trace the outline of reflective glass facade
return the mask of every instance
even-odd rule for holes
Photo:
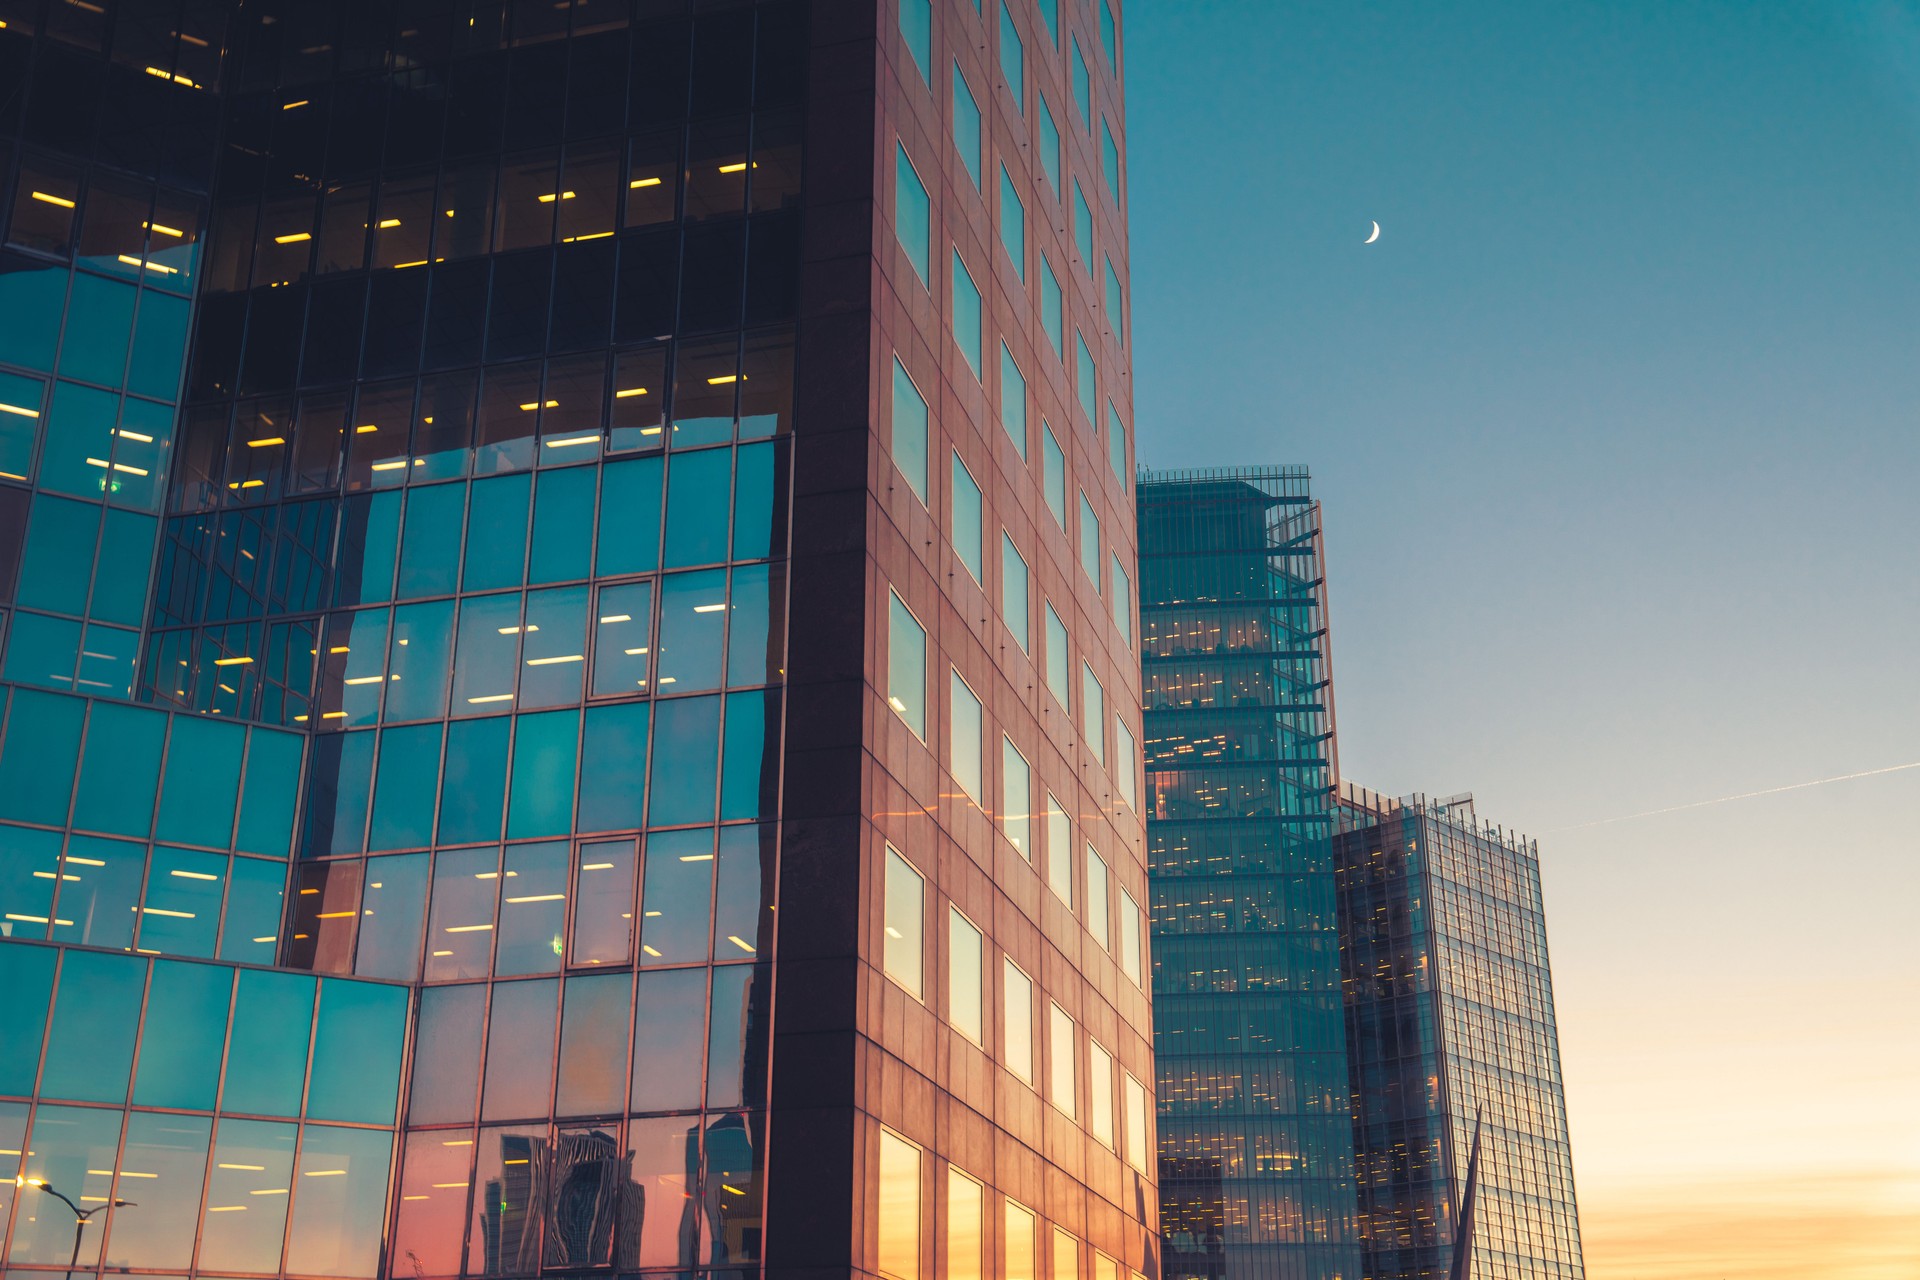
[[[1141,473],[1139,586],[1146,734],[1144,742],[1152,887],[1153,963],[1165,1265],[1171,1278],[1353,1278],[1360,1275],[1330,807],[1332,729],[1318,510],[1302,468]]]
[[[1476,1114],[1483,1124],[1471,1274],[1480,1280],[1552,1277],[1577,1280],[1584,1275],[1535,842],[1477,820],[1471,797],[1393,799],[1343,783],[1337,851],[1365,1272],[1369,1280],[1427,1280],[1448,1275]]]
[[[1126,340],[1093,265],[1126,274],[1117,23],[1103,5],[690,0],[0,1],[0,1021],[0,1174],[0,1257],[10,1279],[102,1267],[139,1274],[382,1277],[819,1272],[1115,1279],[1157,1275],[1142,823],[1137,810],[1138,663],[1122,563],[1131,557]],[[1027,146],[1041,105],[1067,99],[1066,41],[1096,50],[1083,121],[1055,150],[1096,202],[1077,241]],[[958,192],[951,74],[969,78],[990,185]],[[1044,660],[1082,673],[1058,704],[1031,671],[1038,596],[1055,622]],[[1093,531],[1046,515],[1039,436],[1049,479],[1078,489]],[[919,403],[919,452],[896,440],[903,386]],[[919,167],[917,199],[896,201],[895,154]],[[1079,333],[1071,368],[1041,309]]]

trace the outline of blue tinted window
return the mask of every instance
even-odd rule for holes
[[[758,1039],[764,1035],[765,1015],[752,1009],[768,974],[765,965],[719,967],[714,970],[706,1104],[711,1107],[736,1107],[749,1103],[748,1087],[758,1087],[763,1079],[763,1045]]]
[[[236,840],[238,850],[283,858],[287,856],[304,739],[299,735],[255,728],[251,731]]]
[[[139,1113],[129,1116],[119,1189],[123,1194],[137,1191],[139,1200],[115,1212],[106,1260],[110,1266],[142,1265],[185,1268],[191,1259],[212,1127],[211,1118]],[[134,1183],[132,1176],[136,1170],[149,1176]]]
[[[278,937],[284,910],[287,869],[285,863],[235,856],[229,874],[230,880],[219,952],[219,958],[255,964],[272,964],[276,957]]]
[[[1058,11],[1058,0],[1037,0],[1037,8],[1044,23],[1050,43],[1057,44],[1059,28]]]
[[[145,959],[72,950],[64,953],[53,1015],[48,1032],[42,1089],[43,1096],[86,1101],[125,1103],[147,969]]]
[[[1073,66],[1072,73],[1072,88],[1075,105],[1084,129],[1091,130],[1091,95],[1089,70],[1076,36],[1072,41]]]
[[[585,662],[586,614],[590,589],[583,585],[528,593],[522,644],[519,707],[530,708],[575,704],[580,701]]]
[[[715,866],[714,832],[710,827],[696,830],[659,833],[648,838],[645,847],[645,876],[642,893],[643,916],[640,935],[643,965],[663,965],[706,960],[709,955],[711,898]]]
[[[297,1126],[258,1121],[223,1119],[219,1124],[207,1192],[207,1207],[246,1206],[246,1212],[207,1213],[203,1220],[198,1266],[209,1270],[275,1273],[279,1268],[289,1198],[278,1191],[290,1187]]]
[[[233,978],[232,970],[217,966],[161,960],[154,963],[133,1096],[135,1105],[210,1111],[215,1105]]]
[[[571,866],[568,841],[559,840],[509,846],[505,850],[493,972],[498,976],[557,972],[561,967],[565,929],[566,903]]]
[[[225,849],[231,842],[246,734],[242,727],[194,716],[173,716],[155,833],[157,839]]]
[[[373,851],[424,847],[431,843],[443,726],[429,724],[383,730],[381,737],[368,848]]]
[[[649,826],[668,826],[712,821],[715,810],[720,702],[718,698],[671,699],[656,704],[655,740],[665,747],[653,753]]]
[[[31,471],[33,451],[45,405],[45,384],[39,380],[22,378],[12,374],[0,373],[0,477],[25,481]]]
[[[452,638],[454,601],[444,600],[398,607],[394,611],[384,718],[390,721],[437,718],[446,712],[447,680],[452,664]]]
[[[957,62],[953,65],[953,131],[954,141],[964,167],[976,189],[980,188],[982,165],[982,114]]]
[[[602,577],[650,571],[658,567],[661,487],[663,460],[656,456],[608,465],[602,468],[602,486],[597,543],[597,573]]]
[[[1012,179],[1006,168],[1003,164],[1000,171],[1000,235],[1002,243],[1019,277],[1025,280],[1026,226],[1025,210]]]
[[[594,529],[594,500],[598,471],[593,467],[577,467],[543,473],[538,481],[528,582],[536,583],[583,579],[589,576]]]
[[[1097,428],[1098,422],[1096,411],[1097,401],[1097,376],[1094,358],[1082,334],[1077,333],[1076,392],[1079,405],[1089,425]]]
[[[439,840],[445,843],[468,843],[499,839],[505,790],[509,721],[505,716],[458,722],[449,724],[445,766],[442,774]]]
[[[1093,221],[1091,209],[1077,180],[1073,183],[1075,208],[1074,234],[1076,246],[1090,278],[1094,270]]]
[[[463,590],[470,591],[516,586],[523,582],[528,538],[528,516],[532,481],[529,475],[518,474],[478,480],[473,484],[468,518]]]
[[[896,146],[895,221],[896,234],[922,284],[930,283],[931,207],[927,191],[913,167],[903,146]]]
[[[100,506],[42,494],[33,498],[16,597],[22,606],[75,614],[85,614],[101,516]]]
[[[1040,260],[1041,270],[1040,307],[1042,328],[1057,358],[1064,358],[1064,311],[1062,290],[1049,261],[1043,253]]]
[[[956,451],[952,456],[951,480],[952,522],[952,541],[959,559],[977,583],[984,583],[982,509],[982,492]]]
[[[778,682],[784,676],[783,632],[785,576],[782,566],[762,564],[735,568],[731,573],[727,678],[728,687]]]
[[[89,611],[92,618],[136,627],[145,621],[149,570],[158,525],[154,517],[108,508],[103,524],[98,567]]]
[[[286,1116],[298,1115],[307,1060],[316,983],[313,977],[282,972],[239,970],[225,1085],[220,1107],[223,1111]]]
[[[467,485],[454,482],[415,488],[407,495],[395,597],[400,600],[455,592],[459,575],[462,531]]]
[[[662,580],[662,598],[655,673],[656,691],[665,695],[696,692],[721,686],[726,618],[726,570],[715,570],[667,575]]]
[[[0,827],[0,938],[46,938],[52,916],[54,890],[59,880],[62,833],[8,825]]]
[[[1037,95],[1039,144],[1042,171],[1057,197],[1062,190],[1060,169],[1062,144],[1060,133],[1045,95]]]
[[[409,1106],[410,1124],[470,1121],[474,1116],[487,985],[486,984],[429,987],[422,989]]]
[[[56,382],[47,418],[40,472],[41,485],[54,491],[99,500],[116,481],[111,462],[119,409],[117,398],[111,393],[67,382]]]
[[[1003,426],[1021,458],[1027,457],[1027,383],[1009,349],[1003,341],[1001,352],[1000,418]]]
[[[66,339],[61,349],[59,373],[64,377],[115,387],[121,386],[126,367],[136,291],[132,286],[85,274],[76,274],[67,308]]]
[[[1119,150],[1109,123],[1103,117],[1102,124],[1102,167],[1107,186],[1116,209],[1120,206],[1121,202]]]
[[[520,716],[516,721],[508,825],[509,839],[566,834],[571,828],[580,715],[579,711],[560,711]]]
[[[108,1201],[122,1120],[117,1110],[42,1105],[37,1109],[31,1138],[23,1147],[31,1153],[24,1172],[61,1189],[75,1199],[97,1208]],[[75,1231],[73,1217],[64,1212],[29,1211],[18,1213],[9,1253],[9,1262],[65,1263],[71,1258]]]
[[[734,473],[734,526],[731,558],[736,561],[762,559],[784,550],[775,516],[782,508],[779,480],[783,469],[779,465],[780,445],[768,444],[741,446],[735,454]]]
[[[1029,651],[1030,576],[1026,561],[1019,553],[1010,534],[1003,532],[1002,561],[1002,613],[1003,621],[1023,652]]]
[[[727,560],[729,499],[733,453],[730,449],[722,448],[674,454],[669,463],[665,565],[669,567],[717,563]]]
[[[120,949],[130,949],[146,858],[145,845],[91,836],[71,835],[62,865],[62,878],[55,906],[53,940]]]
[[[116,698],[130,697],[140,634],[134,630],[90,623],[84,629],[80,658],[74,680],[77,688],[98,695]]]
[[[482,1098],[482,1120],[548,1115],[555,1051],[554,1038],[559,986],[554,980],[494,984],[492,993],[485,1075]]]
[[[140,911],[139,949],[147,952],[212,958],[215,953],[217,932],[228,867],[227,855],[158,846],[152,852],[145,896]]]
[[[728,695],[725,711],[725,745],[722,769],[721,820],[726,821],[772,815],[777,794],[778,697],[776,693],[747,692]]]
[[[321,982],[307,1110],[310,1118],[389,1125],[394,1119],[402,1053],[405,1046],[408,990],[400,987],[327,978]]]
[[[1086,495],[1082,491],[1080,506],[1080,557],[1082,566],[1098,592],[1100,585],[1100,527],[1098,518]]]
[[[895,357],[892,389],[891,450],[895,464],[917,497],[924,503],[927,499],[928,407],[900,360]]]
[[[0,348],[5,350],[10,362],[46,372],[52,369],[68,284],[67,270],[10,253],[0,256]]]
[[[1129,487],[1130,481],[1126,463],[1127,451],[1127,430],[1110,401],[1108,407],[1109,459],[1114,475],[1121,480],[1123,488]]]
[[[932,16],[930,0],[899,0],[898,12],[902,38],[916,68],[927,83],[931,84],[932,32]]]
[[[334,1276],[373,1276],[379,1269],[393,1139],[387,1132],[308,1125],[303,1128],[287,1250],[300,1268]]]
[[[182,375],[190,309],[188,300],[149,290],[142,293],[126,379],[127,389],[134,394],[170,401],[176,400]]]
[[[1111,0],[1094,0],[1099,13],[1100,36],[1109,66],[1117,69],[1117,42],[1116,21],[1110,4]]]
[[[1016,110],[1024,112],[1024,47],[1009,8],[1003,0],[1000,11],[1000,65]]]
[[[5,663],[0,679],[15,683],[70,689],[73,681],[72,673],[81,643],[81,623],[20,611],[11,617]]]
[[[957,251],[952,258],[953,287],[951,324],[956,342],[976,378],[980,376],[982,367],[983,315],[981,294]]]
[[[708,969],[694,968],[640,974],[637,985],[635,1030],[630,1105],[634,1111],[665,1111],[699,1107],[703,1096],[702,1071],[706,1037]]]
[[[428,855],[421,853],[368,860],[354,973],[370,977],[409,980],[416,978],[421,962],[427,888]]]
[[[596,696],[632,695],[648,690],[651,650],[653,582],[641,581],[606,585],[599,590],[594,626],[592,693]]]
[[[644,811],[647,738],[650,710],[649,703],[637,702],[589,708],[585,714],[577,828],[582,831],[628,830],[640,828]]]
[[[1105,259],[1106,300],[1109,326],[1119,344],[1125,346],[1125,322],[1123,289],[1110,257]]]
[[[0,1094],[20,1096],[32,1094],[47,1017],[57,950],[46,948],[0,945],[0,1021],[9,1031],[0,1041]]]

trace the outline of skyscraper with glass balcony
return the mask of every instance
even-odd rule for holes
[[[1450,1274],[1475,1123],[1483,1133],[1474,1215],[1472,1275],[1480,1280],[1580,1280],[1584,1273],[1535,842],[1478,819],[1471,797],[1395,799],[1343,782],[1336,847],[1364,1260],[1367,1280],[1435,1280]]]
[[[1319,515],[1303,467],[1141,472],[1138,491],[1148,819],[1154,948],[1155,1042],[1162,1118],[1159,1150],[1166,1275],[1184,1280],[1352,1280],[1360,1274],[1332,836],[1333,727]]]
[[[1125,1280],[1159,1271],[1135,634],[1120,36],[1114,0],[708,0],[0,1],[0,1027],[0,1256],[10,1277],[100,1273],[347,1277],[669,1273]]]

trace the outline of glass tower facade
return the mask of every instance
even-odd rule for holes
[[[0,0],[0,1081],[0,1260],[8,1273],[400,1277],[857,1272],[900,1280],[1122,1280],[1158,1274],[1135,611],[1119,21],[1107,0],[830,4],[785,0],[248,0]]]
[[[1368,1280],[1433,1280],[1449,1273],[1474,1126],[1483,1125],[1471,1274],[1479,1280],[1579,1280],[1584,1276],[1535,842],[1477,820],[1471,797],[1394,799],[1343,783],[1336,846],[1365,1271]]]
[[[1156,1047],[1161,1123],[1159,1150],[1166,1274],[1184,1280],[1354,1280],[1360,1272],[1332,846],[1332,725],[1319,517],[1304,468],[1141,473],[1138,494]]]

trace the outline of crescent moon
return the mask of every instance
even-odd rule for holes
[[[1371,244],[1379,239],[1381,231],[1379,223],[1373,220],[1371,234],[1363,243],[1367,244]]]

